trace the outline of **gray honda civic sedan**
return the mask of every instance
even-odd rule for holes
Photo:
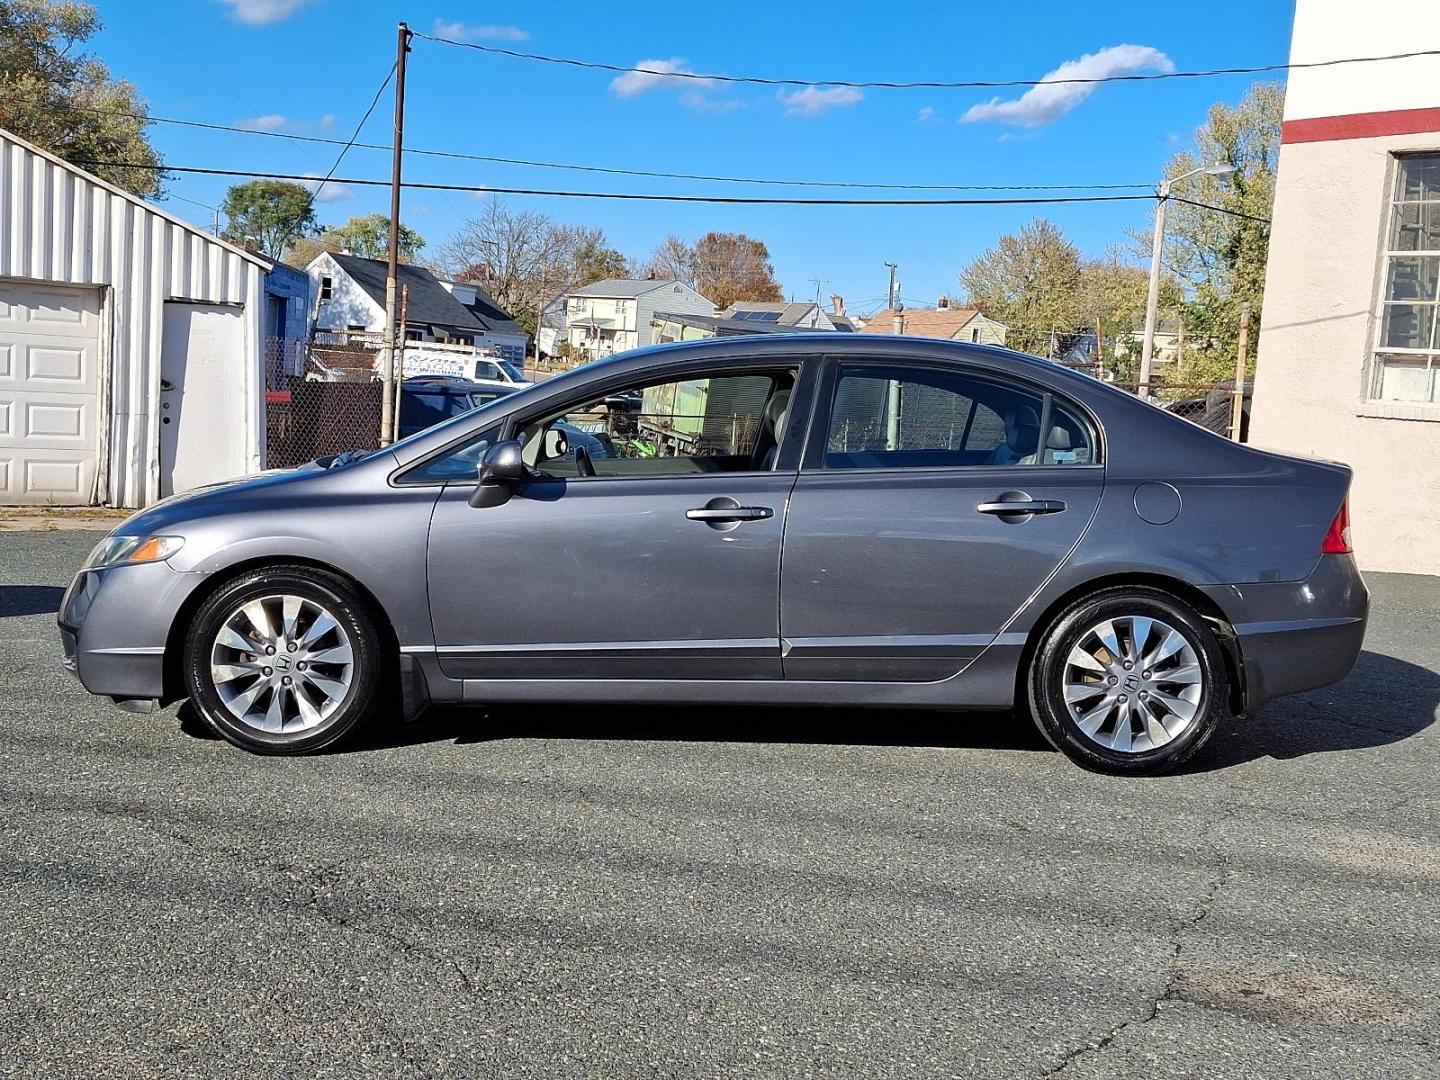
[[[1369,600],[1351,553],[1346,506],[1349,469],[1242,447],[1086,375],[1003,349],[905,337],[803,333],[682,343],[625,353],[521,390],[378,451],[347,454],[178,496],[136,514],[97,545],[65,596],[59,618],[66,662],[89,690],[141,711],[186,696],[220,736],[254,753],[297,754],[332,747],[381,715],[412,717],[430,704],[627,702],[912,707],[946,711],[1023,709],[1053,744],[1086,768],[1134,774],[1171,769],[1199,750],[1227,712],[1248,715],[1268,699],[1343,678],[1361,649]]]

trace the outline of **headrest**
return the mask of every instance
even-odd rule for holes
[[[1011,450],[1020,453],[1033,452],[1038,439],[1039,418],[1034,409],[1028,406],[1018,406],[1007,411],[1004,418],[1006,441]]]
[[[1047,449],[1065,451],[1070,450],[1072,445],[1068,429],[1052,425],[1047,443]]]
[[[783,425],[788,418],[789,404],[791,396],[791,390],[781,390],[772,395],[765,407],[764,420],[766,425],[774,435],[777,443],[783,431]]]

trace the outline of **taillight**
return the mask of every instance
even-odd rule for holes
[[[1341,505],[1322,542],[1322,554],[1344,554],[1352,552],[1348,506],[1348,497]]]

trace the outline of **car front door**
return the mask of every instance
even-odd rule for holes
[[[782,571],[781,618],[785,678],[798,680],[931,681],[953,676],[989,645],[1075,546],[1093,516],[1104,483],[1095,428],[1082,411],[1038,386],[952,363],[835,363],[821,380],[816,415],[789,510]],[[1045,449],[1039,449],[1039,431],[1048,430]]]
[[[780,679],[778,600],[781,538],[800,447],[792,446],[787,467],[777,467],[777,442],[801,366],[773,362],[684,372],[606,386],[590,396],[539,403],[493,434],[521,440],[528,476],[501,506],[471,507],[476,449],[460,451],[454,468],[469,474],[465,482],[447,484],[434,509],[428,555],[428,588],[441,669],[456,679]]]

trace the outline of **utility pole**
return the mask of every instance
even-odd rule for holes
[[[401,416],[403,409],[402,397],[403,393],[404,369],[409,284],[401,286],[399,312],[398,353],[396,359],[395,387],[391,429],[393,441],[398,441],[400,437]]]
[[[896,285],[895,280],[897,268],[897,264],[890,262],[883,263],[889,269],[889,284],[887,292],[887,308],[894,309],[896,301],[895,294]]]
[[[1248,364],[1248,343],[1251,315],[1251,308],[1249,300],[1242,303],[1238,341],[1234,392],[1233,390],[1230,436],[1233,441],[1241,441],[1242,432],[1244,389]]]
[[[809,280],[816,286],[815,297],[815,307],[812,313],[811,329],[818,329],[818,319],[820,311],[821,293],[822,285],[828,283],[828,279],[822,279],[814,278]]]
[[[406,64],[411,33],[405,21],[397,26],[397,49],[392,161],[391,198],[388,245],[384,340],[382,344],[382,397],[379,445],[384,448],[392,442],[395,405],[394,366],[397,324],[396,315],[399,256],[399,242]]]

